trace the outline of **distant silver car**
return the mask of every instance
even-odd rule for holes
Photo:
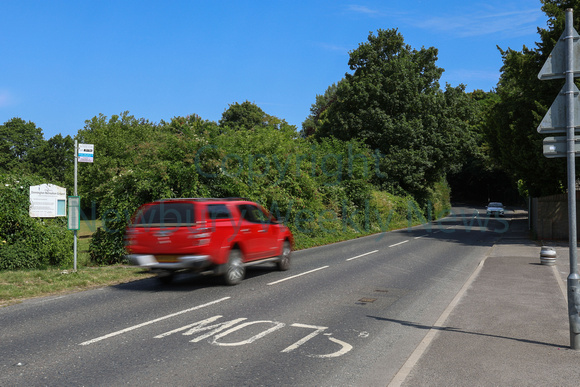
[[[490,202],[487,207],[486,213],[489,217],[491,215],[500,216],[504,216],[504,207],[502,203],[498,202]]]

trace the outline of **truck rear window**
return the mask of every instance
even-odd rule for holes
[[[193,225],[195,222],[194,203],[161,202],[146,207],[140,211],[135,218],[133,225],[139,227],[164,227],[168,226],[172,227],[189,226]]]
[[[232,216],[229,210],[225,204],[209,204],[207,207],[207,217],[212,220],[221,219],[230,219],[233,217]]]

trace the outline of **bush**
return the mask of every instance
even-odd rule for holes
[[[41,179],[35,176],[19,176],[8,174],[0,174],[0,270],[8,270],[41,268],[49,266],[68,267],[73,263],[73,234],[66,228],[66,219],[62,218],[49,219],[31,218],[29,214],[29,186],[42,183]]]
[[[0,270],[33,269],[39,267],[39,259],[36,250],[31,246],[24,243],[5,245],[0,248]]]
[[[93,235],[89,247],[89,253],[92,262],[98,265],[109,265],[124,262],[124,256],[125,252],[123,242],[123,234],[119,232],[113,233],[109,232],[102,228],[98,228],[97,230]]]

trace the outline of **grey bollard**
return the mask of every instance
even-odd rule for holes
[[[555,265],[557,255],[555,250],[551,247],[543,246],[541,249],[540,258],[541,264],[550,266]]]

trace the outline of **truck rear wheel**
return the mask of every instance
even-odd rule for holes
[[[245,276],[245,268],[243,264],[242,255],[241,251],[237,249],[231,249],[230,253],[223,278],[226,285],[230,285],[230,286],[239,284],[243,280]]]

